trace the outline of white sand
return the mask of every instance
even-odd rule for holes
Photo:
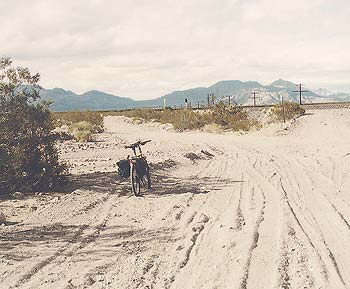
[[[27,199],[0,203],[0,210],[4,212],[9,223],[0,227],[0,288],[101,288],[335,288],[350,288],[350,110],[315,111],[297,120],[288,130],[274,128],[242,136],[235,134],[220,135],[200,132],[174,133],[170,126],[154,125],[136,125],[117,117],[106,117],[107,131],[99,136],[99,142],[80,146],[76,144],[64,145],[61,156],[75,165],[71,172],[77,174],[75,186],[70,193],[38,196]],[[128,182],[120,182],[115,173],[114,163],[127,154],[122,145],[138,139],[153,139],[144,148],[150,162],[158,164],[153,172],[154,190],[139,198],[130,195]],[[194,162],[183,156],[188,152],[196,153],[201,159]],[[173,168],[164,168],[169,159],[177,163]],[[211,153],[215,156],[209,159],[201,150]]]

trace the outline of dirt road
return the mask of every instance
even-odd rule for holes
[[[38,195],[22,200],[3,201],[0,208],[7,216],[9,224],[0,227],[0,288],[255,288],[350,288],[350,112],[345,110],[331,111],[316,111],[299,119],[289,130],[267,130],[240,136],[236,134],[220,135],[200,132],[176,133],[163,126],[135,125],[120,118],[107,117],[105,121],[107,131],[99,136],[98,142],[86,145],[68,144],[62,147],[62,157],[73,165],[73,186],[69,191],[50,195]],[[128,184],[118,178],[113,165],[126,154],[123,144],[133,141],[148,138],[154,140],[144,148],[153,166],[154,190],[138,198],[130,195]]]

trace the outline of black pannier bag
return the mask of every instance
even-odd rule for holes
[[[121,160],[117,162],[118,170],[119,175],[123,178],[127,178],[130,177],[130,165],[129,160],[125,159],[127,160]]]
[[[136,159],[136,169],[139,176],[143,176],[147,174],[148,170],[148,167],[146,162],[143,158],[140,158]]]

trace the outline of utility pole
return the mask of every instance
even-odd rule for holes
[[[284,103],[284,99],[283,95],[280,95],[282,108],[283,118],[284,123],[286,123],[285,108]]]
[[[301,106],[302,102],[302,93],[307,92],[306,90],[302,90],[302,84],[299,84],[298,86],[298,90],[292,92],[299,92],[299,103]]]
[[[231,95],[229,95],[228,98],[228,104],[230,107],[231,103]]]
[[[209,93],[211,94],[207,94],[207,98],[208,108],[209,108],[211,104],[214,105],[215,97],[213,93]]]
[[[255,92],[252,92],[253,96],[253,103],[255,104],[253,104],[255,108],[256,104],[256,98],[257,92],[253,91]]]

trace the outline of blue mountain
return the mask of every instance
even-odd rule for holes
[[[266,86],[254,81],[244,81],[234,80],[220,81],[208,87],[199,87],[173,92],[155,99],[150,100],[136,101],[130,98],[117,96],[96,90],[92,90],[80,95],[74,93],[74,92],[60,88],[48,89],[42,89],[40,93],[43,100],[52,102],[51,107],[53,111],[95,110],[120,110],[132,108],[151,107],[162,107],[164,104],[164,99],[167,106],[175,106],[179,107],[185,103],[185,99],[194,106],[201,105],[206,105],[208,94],[214,94],[217,101],[221,99],[226,100],[230,95],[233,102],[241,105],[248,104],[252,104],[252,92],[257,91],[257,104],[271,104],[279,102],[282,96],[286,100],[295,101],[299,101],[299,95],[293,91],[298,89],[297,85],[291,82],[281,79],[279,79]],[[324,96],[322,96],[308,89],[308,92],[303,94],[303,98],[304,102],[343,101],[350,101],[350,95],[342,93]]]

